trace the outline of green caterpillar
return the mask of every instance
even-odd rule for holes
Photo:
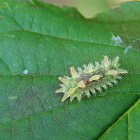
[[[95,96],[97,91],[102,91],[102,88],[107,89],[107,86],[112,86],[112,83],[117,84],[117,80],[115,79],[121,79],[121,78],[120,74],[124,74],[128,73],[127,70],[120,69],[118,63],[119,57],[117,56],[112,62],[110,59],[109,61],[107,56],[104,56],[104,58],[101,62],[101,64],[100,64],[97,62],[95,62],[95,68],[94,65],[91,63],[90,63],[86,66],[87,65],[82,66],[84,67],[83,71],[80,67],[77,68],[78,72],[72,66],[70,69],[71,73],[71,77],[65,76],[62,78],[63,77],[59,77],[59,80],[64,84],[60,84],[61,88],[55,91],[57,93],[64,93],[64,95],[62,99],[62,103],[63,102],[68,98],[70,97],[70,101],[72,101],[76,96],[79,102],[80,101],[82,97],[86,95],[88,97],[92,96],[91,95],[90,93],[93,93]]]

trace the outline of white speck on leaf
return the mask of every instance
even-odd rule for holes
[[[24,74],[26,75],[28,72],[28,70],[24,70],[23,73]]]
[[[112,39],[111,40],[115,42],[115,46],[120,46],[120,45],[122,42],[122,40],[120,36],[118,35],[116,38],[112,33]]]
[[[124,52],[125,54],[129,52],[127,51],[134,46],[127,46]]]

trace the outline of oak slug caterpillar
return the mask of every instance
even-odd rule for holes
[[[121,74],[126,74],[128,70],[124,70],[120,68],[118,63],[119,57],[117,56],[113,61],[109,60],[107,56],[104,56],[104,58],[101,62],[101,64],[99,64],[99,62],[95,61],[95,66],[91,63],[90,63],[87,65],[83,65],[83,70],[79,67],[77,68],[78,72],[72,67],[70,68],[71,76],[72,77],[66,76],[57,78],[63,83],[59,85],[62,87],[54,92],[59,93],[61,92],[65,94],[64,95],[62,99],[62,102],[66,100],[69,96],[71,102],[76,96],[79,102],[80,101],[82,97],[86,95],[88,97],[92,96],[89,94],[92,93],[93,93],[95,96],[97,91],[101,92],[102,90],[102,88],[107,89],[107,86],[112,86],[112,83],[117,84],[117,80],[115,79],[121,79]]]

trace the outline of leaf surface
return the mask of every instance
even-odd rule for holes
[[[138,4],[140,7],[140,2],[130,2],[131,6],[136,6],[135,11],[137,14],[135,18],[130,14],[129,17],[126,17],[115,9],[109,12],[98,15],[96,19],[90,20],[84,19],[75,9],[67,7],[56,7],[52,5],[40,2],[34,1],[34,3],[24,2],[8,2],[8,0],[6,5],[2,5],[0,9],[0,98],[0,139],[4,140],[13,139],[28,140],[37,139],[60,140],[103,139],[123,138],[124,139],[139,139],[140,124],[139,115],[140,75],[139,71],[140,67],[139,26],[139,12]],[[118,55],[121,59],[120,60],[121,67],[128,70],[129,74],[123,76],[123,79],[119,81],[118,85],[114,85],[113,88],[109,87],[107,91],[104,90],[96,96],[92,95],[90,99],[84,97],[80,103],[75,100],[71,102],[68,100],[63,103],[61,101],[63,94],[55,94],[55,90],[59,88],[59,83],[58,76],[70,75],[69,68],[72,66],[77,67],[90,62],[101,61],[106,54],[111,59]],[[113,36],[117,37],[118,35],[122,38],[122,43],[116,43],[116,41],[111,39]],[[124,14],[127,9],[124,4],[121,8]],[[24,69],[29,72],[25,75],[23,73]],[[114,15],[118,14],[117,19]],[[111,18],[108,17],[112,14]]]

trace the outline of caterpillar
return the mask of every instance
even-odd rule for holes
[[[125,74],[128,73],[127,70],[124,70],[118,67],[121,66],[118,64],[119,56],[116,57],[113,61],[109,60],[107,56],[104,56],[104,58],[101,62],[101,64],[100,65],[98,61],[95,62],[95,66],[91,63],[90,63],[87,65],[84,64],[83,67],[83,71],[81,67],[77,67],[77,72],[74,67],[70,67],[71,77],[67,76],[57,78],[63,83],[59,85],[62,87],[54,92],[59,93],[64,93],[64,95],[62,99],[62,103],[63,102],[68,98],[70,97],[70,101],[71,101],[76,97],[79,102],[83,96],[86,96],[90,98],[91,94],[91,93],[95,95],[97,94],[97,91],[101,92],[103,88],[107,90],[108,86],[112,86],[114,84],[112,83],[117,84],[117,79],[121,79],[121,74]]]

